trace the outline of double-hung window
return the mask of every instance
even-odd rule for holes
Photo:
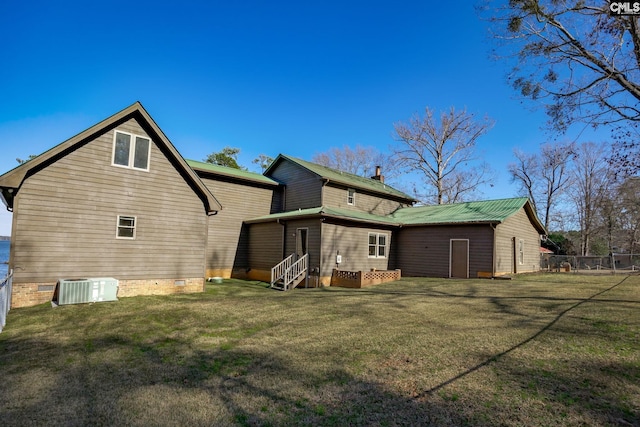
[[[113,165],[135,169],[149,171],[149,163],[151,143],[149,138],[119,131],[114,131],[113,158]]]
[[[136,216],[130,216],[118,215],[117,220],[117,228],[116,237],[120,239],[135,239],[136,233]]]
[[[354,205],[355,203],[355,189],[353,189],[349,188],[347,191],[347,204],[350,205]]]
[[[386,248],[387,238],[387,234],[381,233],[368,233],[368,254],[369,258],[386,258],[387,251]]]

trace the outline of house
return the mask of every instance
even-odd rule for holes
[[[446,205],[416,207],[396,212],[392,217],[403,226],[398,233],[397,250],[398,267],[408,276],[454,277],[461,278],[478,277],[492,277],[515,273],[533,272],[539,270],[540,264],[539,248],[541,235],[546,234],[545,228],[538,218],[528,198],[512,198],[510,199],[470,202]]]
[[[386,217],[399,209],[411,206],[415,202],[413,198],[385,184],[379,175],[373,179],[369,179],[338,171],[299,159],[280,154],[263,174],[283,184],[283,210],[279,212],[246,220],[249,227],[249,252],[250,268],[249,277],[269,281],[272,267],[290,254],[295,253],[297,258],[309,253],[309,269],[320,283],[330,285],[333,270],[338,267],[347,270],[389,269],[391,257],[389,251],[394,225]],[[369,244],[369,238],[375,239],[375,243]],[[264,247],[265,242],[269,242],[268,251]]]
[[[249,225],[249,256],[251,268],[250,277],[261,280],[269,280],[270,269],[283,257],[295,252],[296,258],[309,253],[309,269],[317,275],[319,283],[330,285],[335,269],[351,271],[400,269],[405,276],[457,277],[488,277],[539,270],[539,236],[546,233],[527,198],[519,198],[448,205],[413,207],[415,199],[385,184],[379,173],[369,179],[341,172],[281,154],[264,173],[283,184],[285,207],[284,211],[244,221]],[[268,251],[262,250],[266,241],[270,242]]]
[[[203,291],[208,232],[222,206],[138,102],[31,160],[0,176],[0,193],[5,206],[14,212],[13,218],[9,267],[14,271],[12,305],[16,307],[34,305],[51,300],[57,280],[61,278],[96,277],[113,277],[119,280],[118,296]]]
[[[414,207],[414,198],[386,184],[379,168],[371,179],[334,170],[280,153],[263,175],[184,159],[140,104],[136,103],[35,158],[0,176],[0,194],[6,207],[14,212],[9,267],[14,270],[13,307],[28,306],[51,300],[56,282],[62,278],[85,277],[113,277],[119,280],[118,296],[124,296],[202,291],[207,277],[239,277],[281,283],[286,290],[310,276],[314,285],[338,284],[337,276],[351,272],[401,270],[404,276],[485,277],[539,270],[539,236],[546,233],[527,198],[520,198],[437,206]]]

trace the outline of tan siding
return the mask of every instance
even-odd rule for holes
[[[320,219],[306,219],[304,220],[294,220],[286,222],[285,235],[285,254],[288,255],[296,251],[296,233],[298,228],[308,228],[308,240],[309,268],[311,269],[320,267],[320,261],[321,223]]]
[[[212,178],[204,178],[203,181],[224,207],[219,213],[211,218],[208,241],[207,258],[207,271],[211,271],[211,275],[221,275],[228,278],[234,271],[241,272],[249,266],[248,251],[248,226],[242,224],[244,220],[270,214],[274,193],[273,189],[219,180]]]
[[[469,225],[467,226],[440,226],[406,227],[399,230],[397,241],[397,268],[401,268],[403,276],[449,277],[450,239],[469,239],[469,277],[476,277],[479,272],[492,272],[493,242],[493,231],[489,225]]]
[[[540,263],[540,236],[532,224],[524,209],[521,210],[497,226],[496,233],[496,273],[508,273],[538,271]],[[514,271],[514,237],[517,246],[518,240],[523,239],[525,244],[524,263],[520,265],[516,255],[515,266],[517,271]]]
[[[16,269],[15,283],[55,281],[59,278],[88,277],[112,277],[129,280],[150,278],[203,277],[207,219],[202,202],[155,144],[151,146],[150,171],[144,171],[112,166],[113,129],[98,137],[26,179],[16,197],[13,264]],[[136,240],[116,239],[117,214],[137,216]],[[147,136],[135,120],[131,120],[116,128],[139,135]]]
[[[347,202],[347,194],[348,188],[330,185],[326,185],[323,190],[323,205],[325,206],[348,209],[352,209],[379,215],[387,215],[397,210],[398,208],[408,206],[397,201],[367,193],[356,189],[355,200],[355,204],[350,206]]]
[[[316,175],[299,166],[295,165],[288,161],[281,161],[274,170],[272,170],[270,176],[274,179],[282,183],[286,184],[285,193],[285,211],[309,208],[321,206],[322,202],[321,198],[322,190],[322,180]]]
[[[250,225],[249,232],[249,264],[250,268],[260,270],[269,270],[283,259],[282,255],[283,253],[282,247],[283,235],[284,231],[283,225],[274,222],[272,223],[260,223]]]
[[[339,252],[342,257],[342,262],[338,268],[342,270],[355,271],[368,271],[374,268],[381,270],[385,270],[389,268],[389,262],[392,245],[392,231],[380,229],[364,227],[348,227],[336,224],[325,223],[322,224],[323,247],[322,248],[322,270],[321,275],[326,276],[330,276],[333,269],[336,268],[336,256]],[[369,258],[368,253],[368,237],[370,232],[383,233],[387,235],[387,258]]]

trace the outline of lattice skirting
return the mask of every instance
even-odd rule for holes
[[[391,270],[354,271],[347,271],[334,269],[331,281],[331,286],[335,286],[353,288],[358,288],[398,280],[401,278],[401,269]]]

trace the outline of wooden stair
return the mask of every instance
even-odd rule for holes
[[[286,291],[295,288],[304,280],[308,281],[308,254],[306,254],[294,262],[295,254],[292,254],[277,265],[272,268],[270,288]]]

